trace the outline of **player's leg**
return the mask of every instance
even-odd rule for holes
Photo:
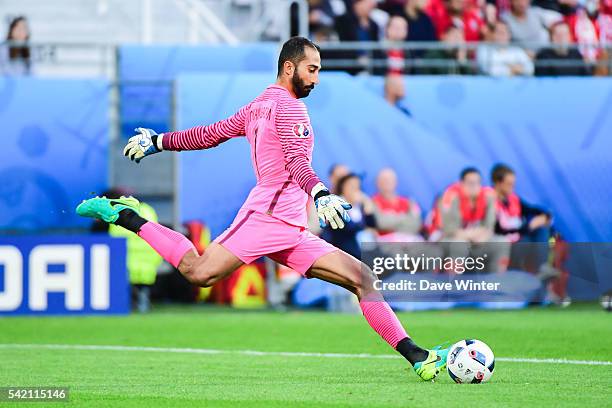
[[[192,251],[185,254],[181,260],[177,268],[191,283],[203,287],[209,287],[230,274],[245,263],[242,261],[226,248],[216,242],[212,242],[206,249],[202,255],[198,256],[196,252]]]
[[[409,338],[401,324],[380,293],[374,289],[375,276],[367,266],[352,256],[340,250],[322,256],[316,260],[308,272],[309,276],[342,286],[356,295],[363,313],[370,326],[389,344],[395,349],[402,340]],[[406,358],[412,363],[422,360],[427,357],[427,350],[415,347],[408,351]]]
[[[138,212],[139,202],[133,197],[123,197],[119,199],[110,199],[97,197],[85,201],[76,208],[79,215],[100,219],[123,227],[137,234],[143,239],[165,259],[175,267],[192,283],[199,286],[210,286],[229,274],[241,265],[242,261],[221,245],[213,243],[208,247],[203,255],[198,255],[192,243],[182,234],[156,223],[148,221],[140,216]]]
[[[419,376],[425,380],[431,380],[445,367],[447,351],[438,349],[430,350],[423,349],[413,342],[406,332],[396,315],[378,291],[373,287],[376,277],[369,267],[350,255],[340,250],[322,256],[315,261],[308,272],[308,276],[318,278],[341,286],[351,291],[358,297],[361,310],[369,325],[391,346],[410,362]]]
[[[208,287],[227,276],[241,266],[243,262],[227,249],[215,242],[211,243],[201,256],[197,253],[192,243],[181,234],[162,225],[142,219],[136,214],[132,214],[131,218],[139,222],[122,224],[122,216],[118,220],[117,224],[131,230],[136,233],[142,238],[165,259],[178,269],[181,274],[192,284],[203,287]],[[139,229],[138,225],[144,220],[145,222]]]
[[[368,267],[357,259],[342,251],[306,230],[300,232],[292,246],[287,249],[274,253],[268,253],[270,258],[295,270],[305,276],[318,278],[335,284],[345,288],[353,293],[358,297],[362,311],[368,323],[383,339],[407,359],[414,366],[415,370],[420,377],[426,380],[434,378],[441,369],[445,367],[447,350],[425,350],[417,346],[409,337],[394,313],[379,292],[374,289],[374,284],[376,277]]]

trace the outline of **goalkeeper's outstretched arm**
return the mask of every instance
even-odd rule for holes
[[[212,148],[234,137],[245,136],[245,118],[248,107],[248,105],[242,108],[236,113],[228,118],[207,126],[198,126],[186,130],[173,132],[167,132],[159,135],[151,129],[141,128],[136,129],[137,135],[130,138],[124,150],[124,155],[137,163],[145,157],[166,150],[174,151],[191,150],[198,150]]]

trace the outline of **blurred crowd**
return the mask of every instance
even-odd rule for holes
[[[332,167],[329,173],[329,183],[334,192],[353,204],[353,208],[349,212],[351,220],[343,229],[335,230],[327,228],[319,231],[315,213],[311,211],[311,229],[320,233],[323,238],[357,258],[361,258],[363,243],[392,243],[392,251],[397,251],[397,243],[406,243],[402,251],[415,255],[461,257],[470,254],[475,257],[487,253],[487,272],[505,271],[509,266],[535,273],[543,273],[542,266],[546,261],[549,240],[553,238],[552,215],[546,210],[530,204],[515,193],[516,175],[512,168],[504,164],[498,164],[493,167],[490,174],[491,186],[485,186],[480,171],[474,167],[468,167],[462,170],[456,182],[452,183],[433,200],[431,207],[424,212],[414,198],[400,195],[397,191],[398,177],[393,169],[385,168],[378,173],[376,181],[377,193],[370,197],[361,189],[361,177],[341,163]],[[512,246],[520,250],[521,246],[542,252],[526,258],[524,253],[518,253]],[[543,243],[539,245],[520,245],[525,243]],[[527,258],[532,265],[524,265]]]
[[[494,76],[559,76],[608,75],[612,66],[610,51],[612,44],[612,0],[309,0],[309,26],[311,38],[321,44],[336,42],[354,42],[362,44],[363,50],[358,45],[349,49],[323,48],[324,68],[347,71],[353,74],[366,73],[386,76],[387,100],[394,101],[404,95],[402,80],[396,77],[406,74],[482,74]],[[9,17],[5,40],[0,46],[0,74],[25,75],[32,73],[32,48],[29,43],[30,31],[25,16]]]
[[[354,60],[356,64],[335,65],[354,74],[366,71],[389,76],[400,74],[483,74],[497,76],[536,75],[544,76],[608,74],[610,57],[605,48],[612,46],[612,0],[310,0],[309,20],[311,36],[320,43],[331,41],[369,42],[385,44],[382,62],[375,62],[380,57],[366,49],[327,53],[328,59]],[[420,42],[439,42],[441,47],[425,46],[418,48]],[[413,43],[408,49],[400,44],[406,41]]]

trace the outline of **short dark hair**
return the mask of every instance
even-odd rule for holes
[[[497,163],[492,167],[491,172],[491,180],[493,184],[503,181],[505,177],[509,174],[514,174],[514,170],[509,166],[505,164],[501,163]]]
[[[481,175],[481,174],[479,170],[475,167],[471,167],[471,166],[463,169],[460,174],[460,180],[462,180],[463,181],[468,174],[474,173],[479,175],[480,177]]]
[[[344,193],[344,189],[345,185],[349,180],[354,179],[358,179],[361,183],[361,178],[358,174],[354,173],[350,173],[338,179],[336,190],[337,190],[337,194],[341,195]]]
[[[320,47],[308,39],[303,37],[292,37],[283,44],[278,60],[278,66],[277,77],[280,77],[283,70],[284,61],[290,61],[296,66],[305,58],[305,48],[308,47],[312,48],[320,52]]]

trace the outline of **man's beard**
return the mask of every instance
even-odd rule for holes
[[[314,85],[308,86],[303,81],[298,75],[296,70],[293,75],[292,80],[292,84],[294,92],[297,98],[302,98],[307,97],[312,89],[314,89]]]

